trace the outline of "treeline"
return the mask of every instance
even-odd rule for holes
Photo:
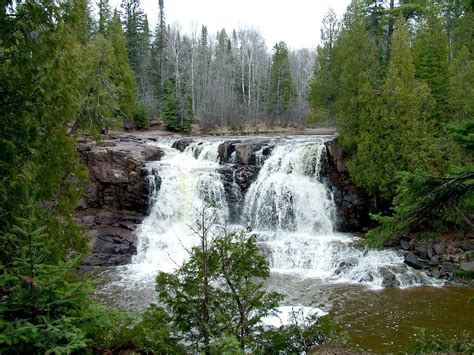
[[[274,45],[271,54],[261,34],[253,29],[243,29],[227,33],[225,29],[211,34],[205,25],[188,35],[182,32],[179,25],[166,23],[164,0],[160,0],[158,21],[154,34],[150,31],[147,18],[140,6],[139,0],[123,0],[121,6],[121,17],[127,42],[128,57],[136,78],[139,100],[144,103],[153,118],[161,118],[170,130],[189,130],[195,120],[204,131],[220,127],[238,129],[248,125],[255,127],[260,124],[287,126],[306,126],[308,112],[307,97],[314,64],[314,52],[308,49],[290,51],[285,43],[281,42]],[[106,0],[100,0],[99,5],[100,22],[107,22],[110,11]]]
[[[472,190],[473,186],[474,86],[474,1],[428,0],[392,1],[353,1],[340,22],[332,11],[325,18],[321,45],[318,49],[318,60],[309,98],[312,109],[312,119],[327,122],[335,122],[338,128],[340,142],[351,158],[348,167],[353,180],[373,195],[375,204],[392,203],[396,209],[393,217],[377,217],[383,225],[369,234],[373,243],[379,244],[408,233],[420,234],[445,231],[454,225],[458,228],[472,228],[473,208]]]

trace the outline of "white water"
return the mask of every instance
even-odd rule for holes
[[[360,240],[352,235],[336,233],[335,207],[331,192],[321,180],[321,167],[325,160],[325,148],[323,139],[314,137],[272,140],[274,148],[270,156],[266,157],[259,151],[257,161],[263,165],[256,181],[252,184],[243,201],[241,221],[237,228],[243,229],[248,223],[252,226],[261,250],[268,255],[271,270],[274,275],[287,275],[291,278],[313,279],[326,284],[333,283],[363,284],[373,289],[382,289],[384,277],[393,275],[401,288],[429,282],[428,277],[404,265],[402,253],[392,250],[367,250],[359,246]],[[229,208],[227,204],[223,182],[218,171],[218,147],[222,141],[209,140],[191,144],[183,153],[171,148],[171,141],[159,144],[166,154],[161,161],[149,163],[150,183],[153,189],[157,174],[161,181],[160,187],[150,196],[153,204],[150,214],[143,222],[138,231],[138,250],[132,264],[119,269],[121,285],[134,290],[154,290],[154,278],[158,271],[172,272],[187,259],[189,249],[198,241],[190,228],[196,224],[197,213],[206,204],[213,203],[220,224],[225,224],[229,218]]]
[[[143,222],[137,232],[138,236],[138,243],[137,254],[133,259],[133,264],[122,270],[124,276],[138,280],[143,279],[152,280],[158,271],[172,272],[186,260],[189,250],[197,241],[192,231],[192,227],[196,225],[198,214],[204,207],[210,204],[215,206],[212,212],[216,213],[218,224],[225,224],[229,214],[223,185],[218,172],[217,149],[220,143],[216,141],[199,144],[192,144],[182,153],[175,149],[170,148],[170,144],[159,146],[164,150],[165,154],[161,161],[149,163],[149,171],[159,175],[161,182],[160,188],[154,191],[152,197],[153,205],[149,215]],[[152,189],[155,178],[150,178]]]

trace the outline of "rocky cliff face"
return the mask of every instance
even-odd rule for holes
[[[90,229],[93,239],[91,243],[91,252],[86,259],[86,265],[97,266],[120,265],[130,262],[132,255],[136,253],[136,247],[137,239],[135,233],[136,226],[141,223],[143,216],[149,211],[150,178],[156,178],[155,184],[159,185],[158,178],[151,177],[145,165],[147,161],[158,160],[164,155],[161,149],[155,146],[147,144],[146,140],[131,136],[119,136],[103,142],[101,146],[89,141],[78,142],[77,149],[89,169],[90,183],[81,204],[81,208],[78,212],[78,220]]]
[[[370,199],[367,193],[364,189],[358,187],[351,181],[347,167],[347,162],[348,158],[336,138],[325,143],[327,149],[328,165],[328,171],[329,183],[332,187],[335,203],[337,208],[338,224],[338,229],[345,232],[357,232],[362,231],[373,223],[370,218],[369,212],[373,210]]]

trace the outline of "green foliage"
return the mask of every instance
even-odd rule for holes
[[[432,96],[436,104],[434,107],[433,118],[439,124],[447,121],[447,96],[446,83],[448,80],[448,57],[449,55],[447,34],[445,34],[442,20],[436,8],[433,7],[426,10],[416,37],[413,49],[414,62],[416,69],[416,77],[424,81],[428,86]]]
[[[405,23],[399,22],[392,38],[391,59],[385,83],[382,88],[381,100],[374,100],[371,106],[373,111],[380,107],[378,116],[373,119],[360,134],[356,153],[353,159],[349,164],[349,172],[357,184],[366,188],[370,192],[389,199],[394,195],[396,187],[395,175],[399,171],[410,171],[415,168],[419,169],[426,166],[425,157],[428,149],[426,142],[424,127],[429,127],[429,122],[424,116],[430,101],[430,95],[427,87],[415,79],[415,69],[410,51],[408,29]],[[415,150],[414,146],[420,148]]]
[[[106,352],[110,349],[117,351],[139,350],[146,353],[185,354],[184,348],[178,344],[178,339],[173,335],[174,330],[166,313],[159,307],[152,305],[144,312],[124,312],[108,308],[98,304],[93,310],[91,321],[86,325],[85,330],[92,343],[91,347],[97,352]]]
[[[379,101],[376,94],[376,86],[378,82],[378,55],[375,43],[370,40],[370,35],[366,28],[361,8],[356,7],[347,15],[345,26],[341,32],[336,49],[336,62],[340,69],[337,100],[335,104],[336,114],[336,123],[340,136],[340,142],[346,151],[352,153],[356,151],[358,142],[365,129],[377,121],[379,113]]]
[[[200,211],[200,221],[196,231],[199,237],[199,244],[190,250],[190,257],[177,271],[171,274],[161,272],[157,277],[157,290],[159,301],[165,305],[173,324],[192,349],[209,351],[210,341],[220,338],[233,337],[238,339],[241,349],[245,349],[251,339],[263,330],[259,320],[271,313],[277,306],[282,297],[279,293],[265,291],[262,283],[269,275],[268,263],[265,257],[259,254],[254,237],[242,234],[228,234],[212,237],[211,232],[215,222],[215,216],[209,208]]]
[[[278,42],[273,48],[272,63],[270,76],[269,103],[271,110],[276,116],[277,119],[284,116],[287,112],[294,97],[294,89],[291,75],[289,58],[289,54],[287,46],[284,42]]]
[[[175,82],[172,80],[167,80],[164,85],[164,95],[162,103],[161,114],[163,120],[167,129],[180,132],[187,132],[191,131],[194,120],[194,114],[192,110],[192,105],[190,97],[183,97],[177,93]]]
[[[311,84],[308,100],[312,109],[312,113],[308,123],[331,121],[335,121],[335,106],[338,95],[339,70],[335,50],[336,39],[339,34],[339,25],[334,11],[330,10],[323,20],[324,29],[322,33],[323,46],[318,46],[317,53],[317,60],[314,71],[314,79]]]
[[[415,328],[417,333],[414,339],[410,342],[408,350],[411,353],[419,354],[426,353],[442,352],[443,353],[474,353],[474,343],[471,336],[468,332],[462,332],[457,336],[451,339],[444,339],[440,334],[423,328]]]
[[[368,232],[367,243],[372,246],[381,246],[386,242],[397,238],[404,234],[411,233],[422,233],[428,231],[439,230],[446,227],[448,223],[457,223],[461,225],[469,222],[468,218],[459,207],[464,201],[472,201],[473,193],[474,173],[466,173],[460,176],[441,178],[428,177],[423,175],[405,173],[397,191],[397,195],[394,200],[394,216],[373,216],[382,225]]]
[[[136,107],[135,110],[134,118],[135,126],[140,129],[145,129],[149,127],[149,122],[150,122],[148,109],[147,108],[142,102],[139,102]]]
[[[295,354],[308,353],[313,350],[317,349],[318,346],[330,344],[345,344],[349,339],[347,333],[341,330],[331,318],[327,316],[319,317],[315,315],[304,318],[302,311],[293,311],[291,315],[289,324],[279,329],[268,329],[258,338],[258,345],[255,354]]]
[[[226,337],[226,338],[215,340],[210,343],[210,351],[212,355],[243,355],[244,351],[241,349],[239,341],[234,337]]]
[[[0,352],[5,353],[28,353],[36,351],[50,353],[68,353],[87,347],[87,339],[84,332],[81,328],[83,315],[88,311],[91,283],[78,277],[73,273],[79,261],[75,259],[53,262],[56,258],[51,254],[55,251],[54,247],[46,248],[48,241],[54,242],[48,232],[48,228],[38,217],[37,207],[33,205],[34,198],[30,197],[29,204],[19,206],[24,217],[18,217],[15,225],[8,233],[1,235],[2,245],[11,244],[2,261],[2,272],[0,276],[0,286],[2,297],[0,332]]]

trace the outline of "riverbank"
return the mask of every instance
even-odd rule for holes
[[[169,136],[186,137],[199,137],[220,136],[224,137],[235,136],[257,136],[264,135],[268,136],[283,135],[289,135],[293,136],[304,135],[337,135],[337,129],[334,127],[308,127],[304,128],[288,127],[268,127],[264,125],[261,125],[257,127],[248,126],[241,129],[233,130],[227,128],[221,129],[217,129],[206,131],[202,131],[198,128],[194,128],[191,132],[182,133],[169,131],[162,124],[153,124],[146,130],[135,130],[125,131],[121,130],[111,131],[112,134],[129,134],[140,137],[165,137]]]

